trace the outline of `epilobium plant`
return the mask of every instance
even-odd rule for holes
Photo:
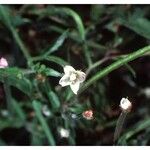
[[[115,130],[114,137],[114,142],[118,139],[121,133],[125,119],[127,115],[131,110],[132,106],[132,104],[129,100],[128,98],[122,98],[120,102],[120,107],[122,111],[122,112],[119,117],[117,123]]]
[[[0,60],[0,68],[4,68],[8,67],[8,63],[6,59],[2,57]]]
[[[64,73],[65,73],[63,77],[60,79],[59,83],[62,87],[67,86],[69,85],[71,89],[74,93],[75,94],[77,94],[78,90],[79,90],[80,84],[81,83],[85,80],[86,74],[83,72],[79,70],[75,70],[72,66],[68,66],[68,65],[64,67]]]

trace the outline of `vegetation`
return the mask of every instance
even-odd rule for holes
[[[149,100],[150,98],[150,63],[149,59],[150,45],[150,15],[150,9],[149,5],[44,5],[0,5],[0,57],[6,59],[8,63],[8,67],[0,67],[0,145],[150,145],[150,112],[149,108],[150,104]],[[64,74],[63,67],[69,65],[76,69],[86,73],[86,79],[81,85],[77,95],[73,93],[69,86],[63,87],[59,86],[59,81]],[[119,106],[121,98],[128,98],[132,104],[132,108],[122,123],[121,133],[116,142],[113,141],[116,124],[118,125],[117,121],[122,111]]]

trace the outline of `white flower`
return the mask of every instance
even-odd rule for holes
[[[129,112],[130,111],[132,107],[132,103],[126,98],[122,98],[120,102],[120,106],[123,111]]]
[[[59,128],[59,132],[61,137],[64,138],[68,138],[70,133],[69,130],[63,128]]]
[[[72,66],[68,66],[68,65],[64,67],[64,73],[65,73],[63,77],[60,79],[59,83],[62,87],[70,85],[71,88],[74,93],[77,94],[77,93],[79,89],[80,83],[81,83],[85,80],[86,74],[84,72],[77,70],[75,70]]]

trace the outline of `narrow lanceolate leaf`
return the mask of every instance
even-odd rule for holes
[[[69,8],[59,7],[59,8],[51,6],[49,7],[46,8],[48,9],[43,9],[39,10],[35,9],[30,10],[30,13],[38,15],[41,17],[55,15],[59,15],[57,14],[62,15],[63,13],[63,17],[65,14],[65,16],[69,16],[75,21],[76,27],[79,33],[79,39],[81,40],[85,40],[85,30],[81,17],[73,10]]]
[[[53,108],[59,108],[60,106],[60,102],[58,96],[52,91],[48,92],[48,94],[49,100]]]
[[[58,50],[59,50],[59,48],[64,42],[67,37],[68,30],[64,32],[56,41],[51,48],[49,48],[47,52],[44,54],[47,56],[52,53]]]
[[[149,28],[150,26],[150,22],[149,20],[145,18],[141,18],[137,17],[138,18],[131,18],[133,17],[130,18],[127,20],[120,19],[120,23],[128,28],[129,28],[138,34],[148,39],[150,39],[150,32]]]
[[[133,136],[134,135],[143,130],[145,130],[149,128],[150,126],[150,119],[148,118],[147,118],[143,120],[134,125],[132,128],[130,128],[119,138],[118,143],[119,144],[123,143]]]
[[[68,65],[68,62],[67,62],[61,58],[56,56],[51,56],[53,55],[49,56],[41,56],[33,57],[33,61],[40,61],[45,60],[56,63],[57,64],[63,67],[66,65]]]
[[[0,21],[4,23],[2,24],[5,24],[10,30],[11,28],[11,20],[10,11],[8,7],[1,5],[0,6]]]
[[[6,83],[5,82],[7,79],[7,84],[13,86],[17,88],[23,92],[28,95],[30,95],[32,91],[32,85],[30,81],[24,76],[22,74],[21,70],[20,70],[17,68],[6,68],[4,69],[0,69],[0,80],[2,83]]]
[[[59,72],[55,70],[50,68],[46,68],[45,73],[47,76],[61,77],[61,73],[59,73]]]
[[[37,117],[40,123],[41,124],[47,138],[50,145],[55,145],[55,141],[51,131],[48,125],[41,112],[41,103],[37,101],[34,100],[32,104],[33,104],[33,107],[35,111]]]
[[[14,99],[13,98],[12,103],[14,110],[19,118],[20,118],[21,121],[25,121],[26,119],[26,115],[24,111],[18,102]]]
[[[55,63],[60,65],[64,67],[65,65],[69,65],[68,64],[66,61],[59,57],[55,56],[47,56],[45,59],[48,61],[55,62]]]
[[[31,60],[31,57],[28,51],[28,50],[22,41],[14,25],[13,18],[14,20],[14,16],[11,14],[13,14],[9,8],[10,7],[3,6],[5,5],[0,5],[0,21],[2,21],[5,25],[11,32],[13,36],[13,37],[15,40],[17,44],[20,48],[21,52],[22,51],[28,62],[29,67],[31,67],[33,64]]]

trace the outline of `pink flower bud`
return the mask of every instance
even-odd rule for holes
[[[82,115],[82,116],[88,120],[92,120],[93,118],[93,111],[91,110],[87,110],[83,112]]]
[[[0,68],[4,68],[8,67],[8,63],[6,59],[2,57],[0,60]]]

